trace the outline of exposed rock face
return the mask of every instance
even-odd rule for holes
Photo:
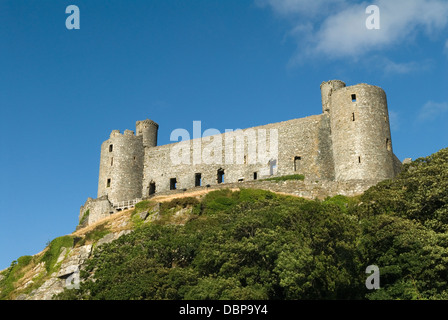
[[[79,276],[80,272],[84,267],[86,262],[91,256],[94,250],[94,248],[113,241],[124,235],[131,233],[133,230],[120,230],[122,231],[113,232],[108,234],[96,242],[95,247],[91,244],[73,248],[62,248],[56,263],[56,265],[60,265],[57,272],[55,272],[38,288],[27,294],[21,294],[15,298],[18,300],[49,300],[53,299],[53,296],[63,292],[65,288],[72,289],[77,289],[79,285]],[[45,263],[41,262],[31,270],[33,277],[19,288],[22,290],[31,285],[34,284],[34,279],[46,273],[45,267]],[[123,221],[119,220],[122,225]]]
[[[80,268],[83,264],[89,257],[92,251],[92,245],[87,245],[71,250],[64,262],[63,262],[59,271],[56,276],[60,278],[65,278],[76,272],[79,272]]]
[[[53,295],[61,293],[64,289],[64,285],[65,281],[56,277],[52,277],[46,281],[42,286],[35,290],[31,292],[29,296],[24,295],[20,295],[17,299],[24,300],[52,300]]]
[[[62,248],[56,264],[62,263],[61,264],[59,271],[52,274],[49,279],[45,281],[43,285],[33,291],[28,295],[22,294],[17,297],[18,300],[51,300],[53,296],[62,292],[68,285],[72,285],[73,280],[75,284],[79,284],[79,272],[85,262],[91,254],[92,250],[92,244],[87,245],[71,249],[67,248]],[[44,269],[44,263],[41,263],[32,270],[35,274],[33,278],[36,278]],[[23,288],[25,288],[34,282],[27,282]]]
[[[104,244],[109,243],[113,241],[126,234],[128,234],[132,232],[131,230],[125,230],[118,232],[114,233],[110,233],[105,236],[97,242],[97,245],[98,247]]]
[[[149,213],[148,211],[143,211],[145,212],[142,212],[138,214],[141,219],[144,220],[148,217]]]

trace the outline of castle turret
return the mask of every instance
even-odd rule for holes
[[[323,113],[326,113],[330,111],[330,99],[333,92],[341,88],[344,88],[346,85],[343,81],[339,80],[331,80],[326,82],[322,82],[320,86],[322,99],[322,105]]]
[[[136,122],[136,126],[137,136],[143,136],[143,145],[145,148],[148,147],[153,147],[157,146],[158,124],[151,120],[147,119],[145,120]]]
[[[100,169],[98,189],[98,198],[107,195],[110,202],[114,204],[122,201],[133,200],[141,197],[143,174],[143,163],[144,153],[143,140],[141,136],[135,136],[133,131],[127,130],[122,134],[117,130],[113,130],[109,139],[104,142],[101,147]]]
[[[394,164],[386,94],[380,87],[364,84],[360,84],[343,88],[332,91],[329,100],[329,104],[335,175],[335,179],[340,181],[355,180],[361,179],[378,181],[394,177]]]

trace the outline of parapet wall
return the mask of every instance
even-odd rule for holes
[[[229,136],[224,134],[146,149],[142,197],[172,189],[172,182],[175,178],[175,189],[194,188],[197,184],[197,175],[200,175],[200,186],[220,184],[218,171],[224,170],[223,182],[228,183],[261,179],[273,175],[303,174],[307,177],[319,179],[334,179],[334,173],[330,135],[330,127],[328,115],[318,115],[305,118],[297,119],[245,129],[243,133],[251,137],[256,137],[255,140],[244,139],[244,143],[239,144],[236,136],[229,145]],[[259,149],[263,143],[267,151],[266,155]],[[273,151],[275,145],[278,151],[276,155]],[[255,152],[251,151],[255,144]],[[271,160],[276,161],[273,166]],[[277,144],[273,143],[275,139]]]
[[[115,211],[107,197],[108,196],[104,196],[97,199],[88,198],[86,202],[80,209],[79,220],[79,224],[78,228],[84,227],[94,223],[99,220],[107,217]]]

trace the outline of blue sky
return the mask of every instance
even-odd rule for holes
[[[0,270],[19,257],[39,253],[52,238],[73,232],[78,222],[79,209],[88,197],[96,197],[100,146],[113,130],[135,129],[135,121],[149,118],[159,123],[159,144],[168,144],[171,131],[179,127],[192,131],[193,120],[202,120],[202,129],[215,128],[219,130],[243,128],[321,113],[320,82],[339,78],[348,84],[367,83],[382,87],[387,92],[394,152],[400,159],[426,156],[448,146],[448,1],[440,0],[349,1],[343,0],[201,0],[179,1],[170,0],[44,1],[0,0],[0,179]],[[380,10],[380,30],[368,30],[365,26],[366,6],[376,4]],[[73,4],[80,8],[80,30],[68,30],[65,25],[67,6]]]

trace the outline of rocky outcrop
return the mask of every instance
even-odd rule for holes
[[[124,235],[128,234],[132,232],[132,230],[123,230],[123,231],[112,233],[110,233],[105,236],[96,243],[97,247],[98,247],[104,244],[109,243],[115,240]]]
[[[58,271],[53,273],[42,285],[27,295],[23,294],[18,296],[17,300],[51,300],[53,296],[62,292],[69,286],[73,286],[74,289],[78,283],[79,286],[79,272],[86,260],[90,257],[92,250],[92,244],[74,248],[62,248],[57,261],[56,265],[60,264],[60,267]],[[44,263],[40,263],[33,271],[35,273],[34,277],[37,277],[44,269]],[[29,284],[26,284],[22,289],[26,288]]]
[[[89,257],[92,251],[92,245],[86,245],[74,249],[70,251],[67,257],[62,264],[58,273],[57,272],[57,277],[63,279],[68,277],[76,272],[79,272],[80,268]]]
[[[151,223],[162,218],[160,213],[161,207],[159,201],[141,213],[130,210],[114,215],[109,219],[83,229],[78,229],[69,236],[73,238],[73,247],[67,247],[62,246],[56,259],[48,259],[47,251],[52,248],[46,248],[41,252],[33,256],[28,265],[19,271],[20,276],[14,284],[14,290],[8,294],[8,299],[23,300],[52,300],[57,295],[68,289],[76,290],[80,285],[81,280],[80,276],[81,272],[86,269],[87,262],[91,259],[96,249],[132,232],[138,223]],[[168,223],[183,224],[191,217],[192,208],[171,208],[169,214],[172,220]],[[5,275],[0,275],[0,280],[4,279]],[[103,238],[98,238],[101,233]],[[53,261],[50,266],[48,261]],[[90,274],[93,279],[95,274]],[[104,231],[109,232],[104,235]]]
[[[122,231],[110,233],[105,236],[96,242],[95,245],[90,244],[73,248],[62,248],[56,263],[58,267],[56,272],[52,273],[37,289],[35,289],[28,294],[21,294],[15,298],[17,300],[52,300],[54,296],[64,291],[64,289],[75,289],[79,288],[80,282],[80,271],[84,268],[87,261],[91,256],[94,250],[94,248],[113,241],[124,235],[132,232],[132,230],[122,230]],[[46,272],[44,263],[42,262],[32,269],[33,276],[31,280],[27,282],[18,289],[22,291],[34,283],[34,279]]]

